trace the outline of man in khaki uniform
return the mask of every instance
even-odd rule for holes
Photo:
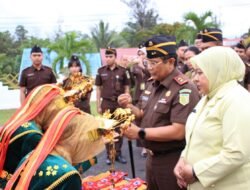
[[[43,56],[43,52],[39,46],[35,45],[31,50],[30,59],[31,57],[32,62],[32,66],[31,66],[27,68],[22,71],[20,80],[19,84],[20,88],[20,102],[22,103],[24,100],[33,89],[38,86],[43,84],[47,84],[56,83],[56,78],[51,68],[44,65],[42,65]]]
[[[96,87],[97,99],[97,110],[99,114],[101,114],[108,110],[112,113],[116,108],[120,107],[117,102],[117,99],[120,94],[125,93],[129,93],[129,81],[127,77],[126,70],[126,69],[116,64],[116,58],[117,54],[116,49],[109,47],[105,50],[106,65],[98,69],[98,71],[95,82]],[[121,151],[123,141],[122,137],[118,137],[118,142],[115,143],[116,155],[116,161],[117,161],[123,164],[126,164],[126,159],[122,156]],[[107,154],[107,158],[106,163],[110,166],[111,162],[108,155],[109,155],[110,151],[110,146],[108,143],[106,146]]]
[[[194,84],[176,68],[176,46],[175,37],[171,36],[156,36],[146,42],[148,69],[151,75],[151,79],[145,90],[142,94],[137,107],[131,104],[131,97],[126,94],[119,96],[118,100],[119,104],[125,107],[131,108],[136,117],[141,119],[141,128],[134,125],[131,125],[125,132],[125,136],[131,139],[140,139],[144,147],[148,148],[148,155],[146,163],[146,182],[147,180],[149,190],[175,190],[179,189],[173,171],[175,165],[181,152],[185,145],[184,137],[185,133],[185,126],[186,120],[189,114],[193,109],[199,99],[199,94]]]
[[[218,46],[223,46],[223,35],[221,30],[217,28],[207,28],[203,30],[197,35],[198,40],[199,39],[201,39],[201,51],[203,51],[211,47]]]

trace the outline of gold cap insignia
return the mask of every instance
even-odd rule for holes
[[[153,46],[153,42],[151,41],[150,40],[148,45],[150,46]]]

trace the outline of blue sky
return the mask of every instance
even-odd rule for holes
[[[119,0],[72,0],[68,1],[62,0],[44,0],[40,1],[28,0],[0,0],[0,31],[10,30],[12,33],[18,24],[24,25],[32,35],[43,37],[49,37],[53,36],[60,26],[64,32],[73,30],[80,31],[84,33],[89,33],[91,28],[98,24],[101,19],[105,22],[109,22],[110,28],[115,30],[120,31],[129,19],[129,8]],[[159,13],[162,22],[172,23],[176,21],[183,21],[183,14],[190,11],[194,11],[198,14],[202,14],[206,11],[211,10],[217,17],[222,24],[222,29],[225,37],[229,38],[238,37],[249,30],[250,26],[250,22],[247,16],[250,10],[250,0],[212,0],[208,1],[200,0],[191,0],[187,1],[181,0],[151,0],[150,7],[154,7]]]

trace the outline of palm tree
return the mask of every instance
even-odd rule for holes
[[[210,11],[208,11],[206,12],[200,16],[193,12],[189,12],[184,15],[184,20],[186,23],[190,21],[191,23],[192,21],[193,26],[191,26],[193,29],[193,34],[194,36],[202,30],[206,28],[214,27],[218,27],[221,25],[216,21],[216,17],[214,17],[212,12]]]
[[[74,32],[67,32],[69,33],[65,33],[65,36],[61,38],[59,38],[56,42],[51,44],[49,47],[49,52],[54,51],[57,53],[57,57],[55,59],[52,63],[52,67],[55,73],[56,73],[57,64],[59,64],[60,71],[59,72],[63,69],[65,60],[69,60],[73,53],[78,55],[80,60],[85,64],[86,68],[86,74],[89,75],[91,74],[90,67],[90,65],[88,61],[85,56],[86,52],[87,54],[88,48],[92,45],[90,45],[89,41],[83,39],[79,39],[78,34]]]
[[[115,31],[109,30],[109,24],[106,24],[101,20],[98,25],[97,25],[91,29],[91,36],[97,49],[98,52],[100,48],[105,48],[109,46],[113,46],[118,47],[125,46],[126,44],[124,40],[120,37],[119,37]]]

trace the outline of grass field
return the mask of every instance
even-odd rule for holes
[[[0,126],[1,126],[14,114],[15,110],[16,109],[10,109],[8,110],[0,110]]]
[[[14,114],[15,110],[16,109],[10,109],[8,110],[0,110],[0,126],[1,126]],[[93,115],[97,115],[96,106],[96,102],[91,102],[91,112]]]

